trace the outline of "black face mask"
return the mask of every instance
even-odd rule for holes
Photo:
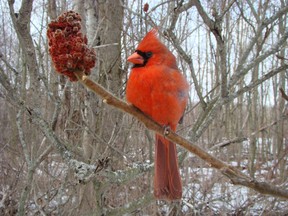
[[[153,55],[151,51],[147,52],[143,52],[139,50],[134,51],[141,56],[141,58],[142,56],[144,60],[143,64],[135,64],[132,68],[144,67],[147,63],[148,59],[152,57],[152,55]]]

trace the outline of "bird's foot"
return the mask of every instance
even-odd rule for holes
[[[168,125],[164,125],[163,129],[164,129],[163,133],[164,137],[168,135],[169,135],[170,131],[171,131],[171,127]]]

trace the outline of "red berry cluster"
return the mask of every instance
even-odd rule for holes
[[[146,14],[148,12],[149,8],[149,4],[147,3],[145,3],[143,7],[143,10]]]
[[[88,48],[87,43],[87,37],[80,32],[81,28],[81,16],[77,13],[73,11],[68,11],[60,15],[56,20],[51,22],[48,26],[47,34],[49,42],[49,51],[56,70],[58,72],[69,77],[70,81],[77,81],[77,78],[73,72],[82,71],[87,75],[91,74],[91,70],[95,65],[96,56],[94,50]]]

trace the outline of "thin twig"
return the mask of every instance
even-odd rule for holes
[[[288,96],[285,92],[281,86],[279,89],[279,90],[283,99],[287,101],[288,101]]]

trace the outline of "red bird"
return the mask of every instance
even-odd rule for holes
[[[126,60],[134,64],[127,83],[126,94],[127,100],[158,123],[164,127],[169,127],[175,132],[178,123],[182,117],[187,103],[188,97],[189,85],[177,67],[175,57],[157,37],[158,33],[157,29],[152,29],[143,39],[138,46],[136,51]],[[181,179],[178,166],[177,158],[176,145],[160,135],[156,134],[155,157],[154,195],[156,199],[173,200],[181,199],[182,195],[182,188]]]

